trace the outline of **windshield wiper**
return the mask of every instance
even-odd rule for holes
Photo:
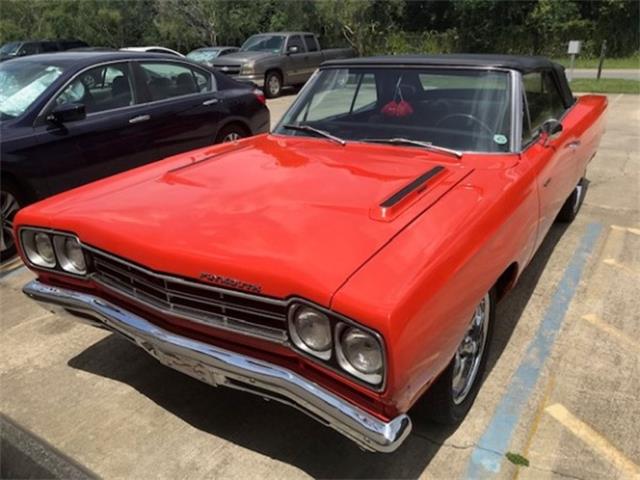
[[[281,127],[287,129],[315,133],[328,139],[338,143],[343,146],[348,142],[326,131],[312,127],[308,125],[302,125],[286,124]]]
[[[464,154],[460,151],[456,150],[434,145],[430,142],[426,142],[404,138],[397,137],[395,138],[389,138],[379,139],[371,138],[359,139],[359,141],[376,143],[401,144],[418,146],[427,149],[434,151],[450,154],[455,156],[460,159]]]

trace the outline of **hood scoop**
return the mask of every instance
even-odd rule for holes
[[[445,167],[441,165],[436,165],[420,175],[409,183],[383,200],[376,206],[370,209],[370,218],[377,221],[390,222],[396,218],[410,206],[420,201],[426,202],[425,209],[430,206],[445,193],[470,173],[472,169],[461,169],[453,167]]]

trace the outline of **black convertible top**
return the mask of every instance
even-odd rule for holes
[[[546,57],[490,54],[443,54],[439,55],[394,55],[332,60],[322,63],[321,68],[328,67],[368,66],[366,67],[383,66],[431,66],[485,68],[489,69],[500,68],[520,71],[524,74],[542,70],[551,70],[560,89],[567,107],[573,104],[574,100],[564,72],[563,66],[550,60]]]
[[[334,60],[324,62],[322,66],[353,65],[410,65],[459,66],[514,69],[525,73],[546,68],[564,68],[546,57],[536,56],[527,56],[484,54],[442,54],[440,55],[393,55]]]

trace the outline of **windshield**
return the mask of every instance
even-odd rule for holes
[[[10,42],[5,44],[0,47],[0,55],[4,56],[9,55],[14,55],[17,51],[19,47],[21,44],[21,42]]]
[[[275,133],[286,135],[313,135],[313,133],[299,129],[286,128],[285,125],[305,125],[319,129],[343,140],[380,142],[391,141],[399,145],[408,145],[410,142],[398,142],[399,139],[423,142],[457,151],[478,152],[508,152],[510,141],[510,80],[507,72],[490,70],[411,68],[352,68],[322,69],[310,82],[276,127]]]
[[[247,40],[241,47],[241,51],[261,51],[279,53],[282,49],[283,43],[284,45],[285,36],[281,35],[254,35]]]
[[[219,56],[220,50],[209,49],[211,50],[203,50],[193,51],[187,54],[187,58],[199,63],[203,62],[207,62],[212,60]]]
[[[12,62],[0,63],[0,119],[16,118],[26,111],[38,98],[63,72],[63,67],[30,62]]]

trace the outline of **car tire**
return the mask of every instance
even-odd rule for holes
[[[581,179],[563,205],[557,217],[557,222],[568,223],[573,221],[577,215],[584,200],[586,192],[586,183],[584,179]]]
[[[469,328],[450,363],[427,392],[425,414],[434,422],[446,425],[455,425],[460,423],[465,417],[472,405],[483,381],[492,340],[496,300],[495,288],[484,296],[474,311]],[[471,353],[474,348],[470,342],[475,342],[475,352]]]
[[[12,182],[3,180],[1,184],[0,197],[1,234],[0,241],[0,262],[3,263],[15,257],[17,253],[17,249],[13,235],[13,220],[18,210],[25,205],[24,199],[16,185]]]
[[[248,136],[247,130],[242,126],[238,124],[232,124],[224,127],[217,135],[215,143],[224,143],[236,141],[240,139]]]
[[[264,93],[267,98],[276,98],[280,96],[282,88],[282,76],[276,71],[269,71],[265,76]]]

